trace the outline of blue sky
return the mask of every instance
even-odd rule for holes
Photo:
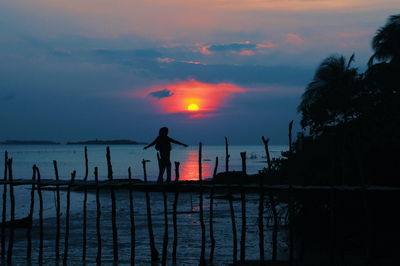
[[[371,54],[370,41],[376,30],[383,25],[389,15],[399,13],[400,3],[392,0],[374,1],[288,0],[206,1],[151,0],[147,1],[101,0],[94,1],[60,0],[55,1],[43,0],[34,1],[19,0],[0,4],[0,139],[47,139],[59,141],[126,138],[149,142],[161,126],[168,126],[172,135],[189,143],[223,144],[223,136],[228,136],[235,144],[259,144],[261,134],[270,137],[273,144],[285,144],[288,122],[299,118],[296,109],[304,90],[320,61],[331,54],[356,55],[356,64],[362,70]],[[174,107],[193,99],[202,103],[200,110],[204,115],[197,116]],[[192,98],[193,84],[199,84],[208,92]],[[164,97],[154,97],[154,91],[169,91]],[[236,91],[228,88],[241,88]]]

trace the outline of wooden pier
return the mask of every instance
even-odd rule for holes
[[[179,170],[179,162],[175,162],[175,172],[176,180],[168,183],[158,183],[147,180],[146,160],[142,160],[144,180],[132,179],[131,167],[127,170],[127,178],[119,179],[113,178],[110,148],[106,150],[108,176],[107,180],[98,180],[98,168],[94,167],[94,180],[89,180],[88,175],[89,171],[88,166],[87,150],[85,147],[85,163],[86,167],[85,176],[79,179],[73,170],[70,180],[60,180],[58,175],[57,162],[54,160],[55,179],[41,179],[39,168],[33,165],[33,179],[22,179],[14,178],[12,174],[12,159],[5,153],[5,166],[4,179],[0,180],[3,190],[1,234],[0,238],[2,262],[6,262],[11,265],[13,261],[14,231],[16,227],[12,224],[19,222],[15,219],[15,205],[18,201],[14,194],[14,186],[25,186],[31,189],[31,205],[27,230],[27,250],[26,261],[32,263],[32,246],[31,235],[34,200],[34,192],[38,193],[39,199],[40,240],[38,263],[43,263],[43,230],[43,210],[42,193],[46,190],[52,190],[56,192],[57,198],[55,209],[57,224],[55,261],[68,265],[70,213],[70,193],[84,193],[83,203],[82,242],[82,261],[86,261],[87,235],[87,193],[96,193],[96,210],[97,264],[101,265],[103,251],[101,227],[100,222],[101,213],[100,190],[110,192],[111,198],[112,242],[113,262],[120,262],[117,215],[117,203],[115,193],[121,190],[129,190],[130,246],[130,264],[135,265],[136,242],[135,205],[133,198],[134,191],[145,192],[146,198],[146,220],[149,237],[150,257],[152,262],[160,262],[160,256],[155,244],[152,217],[150,192],[162,192],[164,204],[164,231],[161,264],[167,265],[169,239],[168,224],[168,209],[166,192],[174,192],[173,215],[173,243],[172,262],[176,262],[179,237],[177,222],[177,209],[179,193],[197,193],[199,197],[198,223],[201,227],[199,265],[205,265],[214,261],[214,250],[217,244],[214,237],[213,218],[213,208],[215,193],[223,192],[229,204],[230,224],[232,232],[232,261],[234,265],[247,263],[246,254],[246,195],[252,193],[259,195],[258,216],[257,220],[259,244],[259,259],[256,264],[263,265],[268,262],[277,263],[278,237],[281,221],[285,220],[288,227],[288,241],[289,257],[285,265],[295,265],[293,218],[297,210],[295,205],[296,197],[305,193],[309,194],[317,193],[329,195],[353,193],[359,193],[363,195],[370,193],[392,192],[396,193],[400,192],[400,187],[368,186],[330,186],[278,185],[266,184],[261,181],[257,184],[249,184],[245,182],[238,184],[224,184],[202,179],[202,146],[200,142],[199,149],[199,181],[180,181]],[[64,248],[62,259],[60,252],[60,218],[60,189],[67,192],[67,201],[65,213]],[[204,219],[203,198],[206,192],[210,199],[208,208],[210,243],[209,259],[206,259],[206,228]],[[240,247],[238,248],[238,227],[233,206],[233,193],[240,195],[241,212],[240,231]],[[265,258],[265,241],[266,225],[270,220],[272,230],[271,258]],[[262,138],[265,146],[269,172],[271,163],[268,148],[268,139]],[[7,207],[7,193],[9,193],[10,201],[11,221],[6,221]],[[246,177],[246,153],[242,152],[242,174]],[[285,215],[277,211],[276,206],[281,203],[285,204]],[[229,170],[228,159],[228,142],[226,138],[226,170]],[[217,156],[213,176],[217,176],[218,160]],[[334,207],[334,197],[327,203]],[[266,212],[270,213],[270,219],[264,220]],[[278,198],[281,194],[286,196],[279,202]],[[369,212],[367,203],[364,208]],[[8,238],[8,247],[6,247],[6,238]],[[4,233],[7,228],[8,234]]]

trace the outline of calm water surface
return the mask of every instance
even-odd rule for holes
[[[8,146],[0,146],[1,151],[7,150],[13,159],[14,173],[15,178],[31,178],[31,168],[34,163],[40,168],[43,178],[54,178],[52,160],[58,160],[61,178],[69,178],[71,171],[76,170],[78,179],[84,176],[84,147],[79,145],[35,146]],[[199,193],[181,193],[178,208],[178,232],[179,236],[178,249],[178,265],[198,265],[200,252]],[[133,167],[134,178],[143,178],[141,160],[146,159],[151,160],[148,164],[149,179],[155,180],[157,175],[156,153],[154,149],[143,150],[143,146],[118,145],[110,147],[115,178],[127,178],[127,167]],[[228,202],[224,199],[214,199],[214,226],[216,242],[215,257],[215,265],[225,265],[232,262],[232,235]],[[82,210],[83,194],[79,192],[71,192],[71,221],[69,253],[69,265],[82,265],[81,257],[82,251]],[[136,245],[137,265],[150,265],[150,253],[148,241],[144,192],[134,192],[136,228]],[[117,191],[117,216],[120,258],[119,265],[129,265],[130,243],[129,205],[127,191]],[[45,264],[54,264],[55,218],[55,193],[51,191],[43,191],[44,207],[44,254]],[[266,165],[263,146],[230,146],[230,169],[239,171],[241,167],[240,151],[247,151],[248,173],[255,173]],[[247,212],[247,239],[246,243],[248,259],[258,259],[258,230],[257,223],[258,194],[248,195]],[[103,245],[103,265],[112,265],[111,197],[108,192],[101,192],[102,215],[101,221]],[[187,148],[173,147],[172,160],[181,162],[181,175],[183,180],[198,179],[198,147],[191,146]],[[96,210],[95,195],[89,192],[88,199],[88,244],[86,265],[95,264],[97,247],[95,225]],[[161,256],[164,225],[163,214],[163,202],[161,193],[150,193],[154,229],[157,248]],[[225,160],[225,146],[203,146],[203,170],[205,179],[211,176],[216,155],[220,158],[220,171],[224,170]],[[90,174],[89,179],[93,178],[92,169],[98,165],[102,179],[106,178],[106,160],[105,155],[106,145],[88,146]],[[30,187],[18,185],[15,189],[16,207],[16,218],[27,217],[30,201]],[[14,250],[14,265],[25,265],[26,243],[26,229],[17,229]],[[33,227],[33,262],[37,262],[39,242],[38,199],[37,194]],[[204,205],[207,241],[206,250],[206,258],[209,253],[209,196],[207,191],[204,196]],[[62,192],[62,218],[60,251],[63,255],[65,223],[66,192]],[[282,231],[279,235],[279,258],[287,258],[286,234]],[[271,228],[265,227],[265,255],[268,260],[271,255]],[[171,265],[172,239],[172,214],[169,212],[169,246],[168,265]],[[241,209],[240,201],[235,201],[234,205],[237,221],[238,238],[240,238],[240,221]],[[281,151],[286,150],[286,146],[270,146],[272,157],[278,157]],[[167,193],[169,210],[171,211],[174,193]],[[2,174],[4,169],[4,158],[0,168]],[[9,219],[9,205],[8,201],[7,219]],[[269,217],[266,211],[265,218]]]

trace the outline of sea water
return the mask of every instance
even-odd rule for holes
[[[39,168],[43,179],[54,179],[53,160],[57,160],[61,179],[69,179],[72,171],[77,170],[77,179],[82,179],[85,171],[84,156],[84,145],[2,145],[0,150],[8,152],[13,161],[13,174],[15,179],[30,179],[32,175],[32,165],[36,164]],[[178,265],[198,265],[200,250],[199,193],[180,193],[178,208]],[[156,151],[152,148],[143,151],[143,145],[110,145],[114,178],[127,178],[127,168],[132,166],[134,178],[143,179],[142,160],[147,160],[149,180],[156,180],[158,173]],[[232,230],[230,221],[228,200],[224,199],[214,199],[214,232],[216,240],[215,261],[218,266],[232,262]],[[71,192],[71,206],[69,258],[69,265],[81,264],[82,244],[82,216],[83,192]],[[136,228],[136,245],[137,265],[150,265],[150,253],[147,230],[144,192],[134,192]],[[119,242],[120,264],[129,264],[130,244],[129,202],[128,191],[118,191],[116,195],[117,201],[117,218]],[[45,263],[54,264],[55,251],[54,246],[56,226],[55,219],[55,193],[51,191],[43,191],[44,213],[44,257]],[[264,146],[229,146],[229,169],[237,171],[241,171],[241,161],[240,152],[247,152],[247,170],[250,175],[266,167]],[[257,221],[258,213],[258,194],[249,194],[247,198],[247,237],[246,246],[248,259],[255,259],[259,258]],[[190,146],[186,148],[174,147],[170,160],[181,162],[181,180],[198,180],[198,146]],[[103,261],[106,265],[112,263],[111,197],[109,192],[102,192],[100,196],[102,207],[101,221],[103,245]],[[95,262],[97,247],[95,226],[96,208],[95,195],[92,191],[88,194],[87,211],[88,222],[87,243],[87,265]],[[215,157],[219,157],[219,172],[225,171],[225,146],[210,146],[204,145],[202,158],[203,178],[210,178],[215,164]],[[164,225],[162,193],[150,193],[156,245],[161,257]],[[93,179],[93,168],[98,166],[101,179],[106,179],[107,172],[106,163],[106,145],[88,146],[89,168],[89,180]],[[30,186],[15,186],[16,218],[26,217],[29,211],[30,199]],[[15,264],[24,264],[26,251],[26,229],[17,229],[15,238],[14,257]],[[36,203],[33,225],[33,262],[37,261],[39,238],[38,211],[38,197],[36,192],[35,199]],[[63,254],[65,223],[66,193],[61,191],[61,232],[60,253]],[[206,258],[209,251],[208,219],[209,211],[209,196],[207,191],[204,195],[204,216],[207,232]],[[279,258],[287,257],[287,247],[284,233],[280,233]],[[239,201],[234,201],[237,224],[238,238],[240,238],[241,205]],[[172,237],[172,212],[169,210],[169,251],[168,260],[171,265]],[[265,227],[265,249],[267,260],[270,255],[271,243],[269,228]],[[279,157],[282,151],[288,150],[286,146],[270,146],[271,157]],[[167,193],[168,209],[172,209],[174,193]],[[2,174],[4,170],[4,159],[2,159],[0,169]],[[8,199],[7,221],[9,218],[10,203]],[[0,193],[4,187],[0,186]]]
[[[0,152],[8,151],[9,157],[13,158],[13,167],[14,179],[30,179],[32,176],[32,167],[35,163],[39,168],[43,179],[54,179],[53,159],[58,162],[59,174],[61,179],[69,179],[72,171],[76,170],[77,174],[76,179],[82,179],[85,173],[84,146],[80,145],[0,145]],[[148,176],[149,180],[156,180],[158,173],[158,166],[155,148],[143,149],[144,145],[112,145],[110,147],[114,178],[127,178],[128,167],[132,167],[133,177],[143,179],[142,160],[149,160],[147,167]],[[266,167],[266,163],[264,146],[232,146],[229,146],[229,170],[234,171],[241,171],[241,161],[240,152],[247,152],[247,171],[250,175]],[[174,161],[180,161],[180,172],[181,180],[198,180],[198,146],[190,146],[186,148],[179,146],[174,146],[171,152],[172,165]],[[215,158],[219,156],[219,171],[225,171],[225,146],[211,146],[203,145],[202,154],[203,179],[210,178],[212,174],[215,163]],[[107,175],[106,150],[106,145],[88,145],[89,172],[89,179],[93,179],[93,175],[94,167],[98,167],[100,179],[105,179]],[[272,158],[280,156],[282,151],[287,150],[287,146],[270,146],[270,153]],[[0,166],[1,174],[4,168],[4,158]]]

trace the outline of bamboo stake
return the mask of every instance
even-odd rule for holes
[[[293,194],[292,183],[292,179],[293,178],[289,177],[289,218],[290,216],[289,223],[289,259],[290,265],[294,265],[294,230],[293,226],[294,218],[294,209]],[[292,152],[292,133],[293,119],[289,124],[288,132],[289,142],[289,149],[290,155]]]
[[[289,123],[289,132],[288,136],[289,140],[289,151],[291,154],[292,150],[292,134],[293,120]]]
[[[168,233],[168,211],[167,200],[167,196],[165,191],[163,191],[164,218],[164,230],[163,243],[162,260],[162,264],[163,266],[167,265],[167,261],[168,245],[169,236]]]
[[[214,187],[213,185],[210,191],[210,204],[209,213],[210,211],[209,218],[210,236],[210,240],[211,244],[210,251],[209,264],[212,265],[213,263],[213,261],[215,246],[214,230],[213,225],[213,212],[214,192]],[[213,179],[214,179],[217,173],[218,165],[218,161],[219,163],[218,157],[216,157],[214,170],[213,173]]]
[[[278,216],[276,208],[276,203],[274,199],[274,195],[272,191],[269,191],[269,198],[271,210],[273,214],[273,220],[274,222],[272,236],[272,261],[276,263],[277,257],[277,238],[278,234],[279,226]],[[271,170],[271,163],[269,149],[268,145],[269,143],[269,139],[270,138],[266,139],[262,136],[262,140],[264,144],[265,148],[268,166],[268,174],[270,174]]]
[[[83,229],[82,240],[82,261],[84,262],[86,259],[86,250],[87,244],[86,246],[87,236],[87,188],[85,185],[84,190],[83,210],[83,225],[82,231]],[[87,146],[84,147],[85,167],[85,172],[84,181],[87,181],[88,177],[88,170],[89,172],[88,165],[88,157]]]
[[[233,264],[236,265],[237,263],[237,236],[236,223],[234,209],[233,203],[233,199],[232,190],[230,190],[229,195],[229,203],[231,219],[232,230],[233,244]]]
[[[4,158],[4,181],[2,199],[3,200],[2,205],[2,222],[4,225],[6,221],[7,211],[7,184],[6,184],[8,177],[8,153],[6,150]],[[5,231],[5,227],[1,227],[1,258],[4,262],[6,252],[5,249],[6,240]]]
[[[225,148],[226,152],[225,159],[225,171],[228,172],[229,170],[229,157],[230,157],[228,149],[228,140],[226,136],[225,138]]]
[[[33,217],[34,210],[35,194],[34,196],[35,190],[35,184],[32,184],[31,189],[31,199],[29,215],[29,219],[31,223],[29,225],[27,231],[27,260],[30,265],[31,260],[32,248],[32,240],[31,236]],[[35,181],[36,179],[36,171],[34,167],[32,167],[33,172],[32,181]]]
[[[236,222],[234,209],[233,202],[233,194],[231,188],[229,191],[229,204],[231,220],[232,229],[233,245],[233,254],[232,252],[233,260],[233,264],[236,265],[237,263],[237,235]],[[225,138],[226,150],[226,154],[227,158],[229,158],[228,149],[228,143],[227,138]],[[226,168],[227,166],[229,164],[226,164]]]
[[[264,265],[265,258],[264,257],[264,221],[263,223],[264,216],[263,218],[264,212],[264,202],[265,194],[263,189],[261,187],[260,192],[259,201],[258,216],[258,220],[259,240],[259,247],[260,261],[260,265]]]
[[[270,173],[271,170],[271,162],[269,150],[268,143],[269,145],[269,138],[265,139],[264,135],[263,137],[262,135],[262,140],[264,144],[267,160],[267,167],[269,168],[267,168]]]
[[[112,222],[113,242],[113,258],[114,262],[117,262],[119,257],[118,250],[118,234],[117,230],[116,211],[116,203],[115,192],[114,187],[110,188],[111,198],[111,212]],[[108,172],[108,178],[109,180],[113,180],[113,172],[112,168],[110,150],[109,146],[107,146],[106,151],[107,164]]]
[[[201,230],[201,248],[200,261],[200,265],[205,265],[205,232],[204,214],[203,209],[203,191],[204,190],[200,189],[199,202],[199,210]],[[200,186],[202,186],[202,144],[200,141],[199,146],[199,176]]]
[[[289,190],[289,259],[290,265],[294,265],[294,227],[293,223],[294,219],[294,208],[293,195],[293,191],[291,182],[290,181]]]
[[[260,187],[259,203],[258,214],[258,219],[259,241],[259,247],[260,265],[264,265],[265,258],[264,253],[264,205],[265,193],[263,187],[264,180],[261,176],[259,185]],[[265,139],[264,135],[263,137],[262,135],[262,140],[264,144],[267,160],[268,173],[270,173],[271,169],[271,163],[268,145],[269,143],[269,138]]]
[[[134,265],[135,263],[135,247],[136,241],[135,234],[136,230],[135,226],[134,209],[133,194],[131,189],[129,189],[129,200],[130,212],[130,216],[131,236],[131,252],[130,259],[131,265]],[[131,168],[130,166],[128,169],[128,178],[130,182],[132,181],[132,177]]]
[[[95,167],[94,173],[96,185],[96,225],[97,245],[97,252],[96,261],[97,265],[101,265],[102,248],[101,231],[101,226],[100,222],[101,216],[101,210],[100,195],[99,197],[100,191],[99,186],[98,173],[98,169],[99,168]]]
[[[146,200],[147,218],[147,224],[149,237],[149,241],[151,252],[151,259],[153,262],[159,260],[159,254],[155,246],[154,236],[152,222],[151,209],[149,192],[147,190],[145,193]],[[144,179],[146,183],[147,181],[146,163],[147,161],[143,159],[142,161],[144,174]]]
[[[274,195],[272,191],[269,191],[269,196],[270,204],[273,216],[274,223],[273,227],[272,238],[272,261],[275,262],[276,262],[277,258],[277,247],[278,241],[277,241],[279,226],[278,216],[276,208],[276,203],[274,199]]]
[[[247,174],[246,159],[246,152],[241,152],[240,154],[242,162],[242,172],[245,174]]]
[[[56,255],[56,261],[59,261],[60,257],[60,226],[61,212],[60,207],[61,209],[60,198],[60,187],[57,183],[56,188],[56,226],[57,224],[56,231],[55,249]],[[54,160],[53,163],[55,174],[56,181],[59,181],[59,176],[57,162],[58,161]]]
[[[43,201],[41,187],[41,177],[39,168],[35,165],[35,169],[37,174],[37,189],[39,201],[39,230],[40,234],[39,249],[39,255],[38,260],[39,264],[42,264],[43,260],[43,247],[44,243],[43,242],[43,235],[44,231],[43,224]]]
[[[240,261],[243,265],[244,264],[246,260],[246,245],[245,247],[246,241],[246,196],[245,191],[242,187],[241,192],[241,216],[242,220],[241,229],[240,251]],[[246,152],[242,152],[240,153],[242,160],[242,172],[246,174]]]
[[[240,250],[240,259],[241,263],[245,263],[246,259],[246,248],[245,243],[246,245],[246,202],[245,191],[243,190],[241,191],[242,215],[242,227],[241,231]]]
[[[65,239],[64,246],[64,250],[63,265],[67,265],[68,255],[69,241],[70,213],[70,198],[71,186],[73,183],[75,179],[76,173],[76,171],[73,171],[71,175],[71,179],[70,184],[68,187],[67,192],[66,219]]]
[[[15,220],[15,201],[14,190],[14,186],[12,182],[13,181],[12,162],[12,158],[8,158],[8,175],[10,183],[10,209],[11,213],[10,218],[11,225],[10,232],[8,249],[7,256],[7,262],[10,266],[12,264],[12,260],[14,241],[14,229],[13,225]]]
[[[175,181],[178,182],[179,182],[180,175],[179,174],[179,170],[180,162],[174,162],[175,164]]]
[[[180,192],[176,191],[175,192],[173,207],[173,220],[174,236],[173,245],[172,260],[174,264],[176,264],[177,258],[176,254],[177,252],[178,239],[177,222],[177,207],[178,203],[179,193]],[[180,164],[179,162],[175,162],[175,182],[179,182],[179,168]]]

